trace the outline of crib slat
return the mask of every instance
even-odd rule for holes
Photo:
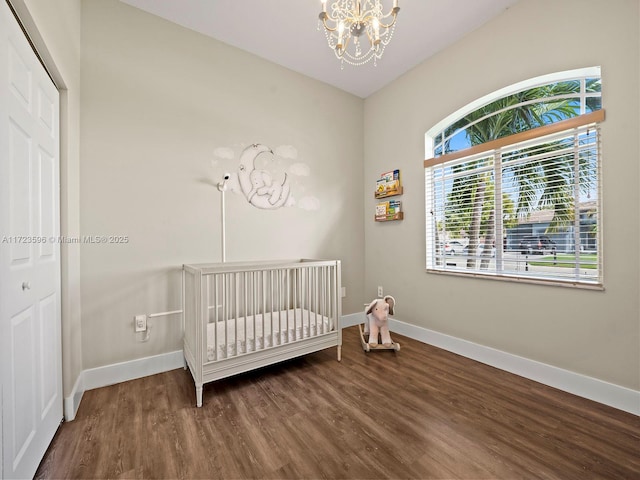
[[[242,275],[243,287],[242,297],[243,295],[243,304],[242,313],[244,317],[244,336],[245,352],[249,352],[249,344],[247,336],[248,334],[248,324],[247,326],[248,321],[247,302],[247,273],[243,271]]]
[[[331,308],[330,304],[332,296],[332,292],[329,290],[325,292],[325,297],[324,314],[326,326],[326,330],[327,332],[331,331],[330,316],[330,308]],[[326,266],[325,271],[325,282],[324,289],[330,289],[331,268]]]
[[[235,355],[239,354],[238,349],[239,340],[238,335],[238,317],[239,319],[238,310],[238,301],[239,303],[237,286],[238,278],[238,273],[234,272],[232,275],[233,282],[232,285],[232,294],[234,309],[233,321],[234,329],[234,341],[231,347],[231,354],[234,355],[234,349],[235,351]]]
[[[286,301],[285,299],[286,305],[286,323],[287,333],[290,337],[289,336],[289,341],[293,341],[295,338],[295,332],[292,336],[289,321],[291,304],[290,303],[290,278],[291,270],[287,268],[286,273]]]
[[[325,334],[325,325],[324,316],[325,318],[324,311],[325,313],[324,306],[325,308],[324,291],[327,287],[327,281],[325,277],[325,268],[320,266],[320,290],[318,294],[320,298],[320,305],[318,309],[320,312],[320,330]]]
[[[285,330],[283,330],[283,318],[282,318],[284,310],[284,291],[283,278],[284,272],[281,268],[278,271],[278,313],[279,325],[280,337],[283,338],[283,343],[288,343],[288,332]]]
[[[298,313],[300,317],[300,339],[304,338],[304,313],[303,315],[304,303],[304,270],[300,269],[297,269],[298,281]]]
[[[312,333],[313,317],[312,305],[313,297],[313,269],[308,267],[307,270],[308,283],[307,284],[307,309],[306,309],[308,320],[308,335],[310,338]]]
[[[308,337],[311,333],[311,327],[312,323],[311,322],[312,318],[311,311],[311,303],[312,297],[311,293],[312,281],[312,274],[311,269],[307,267],[306,270],[307,283],[306,286],[306,293],[307,297],[306,310],[308,326]]]
[[[253,298],[253,303],[252,308],[254,327],[254,335],[255,349],[258,350],[258,333],[256,329],[256,317],[258,313],[257,310],[257,306],[258,298],[257,300],[259,280],[258,279],[257,272],[252,272],[253,282],[253,288],[252,292]]]
[[[304,323],[306,307],[307,292],[308,286],[308,271],[309,270],[305,269],[301,271],[301,297],[302,295],[301,304],[301,313],[303,325],[302,336],[305,337],[304,328]]]
[[[314,302],[313,311],[315,312],[314,319],[314,329],[317,335],[320,333],[318,329],[318,276],[319,272],[317,267],[313,267],[314,277],[314,288],[313,292],[314,298]]]
[[[298,293],[298,281],[299,277],[298,272],[300,271],[296,268],[297,269],[293,269],[293,306],[292,304],[293,309],[295,338],[296,340],[298,339],[297,320],[297,309],[299,304]]]
[[[323,309],[323,314],[326,319],[324,323],[326,327],[325,333],[326,332],[330,331],[329,318],[329,308],[328,303],[330,300],[331,294],[328,290],[329,286],[329,279],[330,271],[329,267],[324,267],[324,284],[323,288],[325,299]]]
[[[262,328],[263,348],[267,348],[266,337],[265,327],[266,317],[266,286],[265,288],[267,272],[262,270],[261,277],[261,283],[262,305]]]
[[[275,303],[277,291],[277,285],[276,287],[274,276],[276,272],[272,269],[269,276],[270,278],[270,287],[269,294],[270,292],[271,310],[271,342],[272,347],[277,345],[276,336],[277,332],[275,330]]]
[[[267,277],[267,300],[269,307],[270,328],[271,342],[271,346],[274,347],[273,328],[273,270],[269,270]]]
[[[277,308],[278,324],[277,333],[278,341],[277,343],[279,344],[282,337],[280,314],[281,307],[280,304],[280,271],[279,269],[274,272],[275,280],[274,290],[275,300],[275,307],[274,312]]]
[[[218,330],[219,314],[220,316],[219,310],[217,306],[219,301],[218,292],[219,275],[214,275],[214,299],[215,311],[214,318],[215,322],[213,326],[214,334],[214,340],[213,351],[214,349],[213,357],[214,361],[218,359]]]
[[[228,355],[228,330],[229,306],[228,283],[228,274],[223,274],[223,295],[224,301],[223,318],[224,340],[223,349],[224,347],[224,352],[223,358],[226,358]]]

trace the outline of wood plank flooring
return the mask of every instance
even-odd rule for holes
[[[183,479],[198,478],[225,479],[397,479],[640,479],[640,417],[580,398],[399,335],[392,337],[402,345],[401,351],[362,352],[356,326],[344,330],[343,361],[337,362],[334,348],[204,386],[204,407],[196,409],[194,385],[190,373],[182,369],[86,392],[75,421],[62,424],[35,476],[48,479],[101,478]]]

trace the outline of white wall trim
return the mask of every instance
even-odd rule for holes
[[[343,328],[348,328],[346,327],[354,326],[365,321],[366,317],[363,309],[363,312],[351,314],[343,315],[341,318],[341,323]]]
[[[74,420],[81,401],[83,395],[85,390],[83,383],[83,372],[81,372],[76,381],[70,395],[64,398],[64,415],[65,421],[70,421]]]
[[[500,369],[564,391],[588,399],[640,416],[640,392],[607,382],[502,351],[417,326],[406,323],[394,318],[390,318],[390,329],[394,332]]]
[[[83,382],[85,390],[89,390],[115,384],[148,376],[180,368],[185,366],[183,350],[176,351],[100,367],[83,371]]]

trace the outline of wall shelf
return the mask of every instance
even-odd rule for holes
[[[381,193],[375,192],[374,194],[374,198],[379,199],[403,195],[403,188],[401,185],[397,190],[389,192]]]
[[[381,217],[376,216],[374,217],[376,222],[385,222],[392,221],[403,220],[404,216],[404,212],[398,212],[398,213],[391,216]]]

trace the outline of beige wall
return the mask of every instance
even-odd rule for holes
[[[114,0],[84,0],[82,12],[82,118],[81,223],[83,235],[128,235],[127,245],[82,245],[83,368],[87,369],[181,349],[180,316],[153,319],[150,340],[143,343],[133,335],[133,315],[180,309],[180,266],[184,263],[220,261],[220,194],[214,186],[226,171],[236,172],[240,147],[260,142],[273,148],[284,145],[296,148],[298,158],[274,157],[280,169],[302,162],[309,168],[309,176],[290,174],[295,205],[277,210],[260,210],[250,205],[239,193],[227,192],[227,261],[292,258],[337,258],[343,261],[344,313],[359,311],[362,305],[363,251],[363,100]],[[300,209],[303,198],[316,197],[319,210]],[[229,149],[236,155],[233,160],[214,155],[220,149]]]
[[[61,126],[60,130],[61,224],[61,235],[71,237],[79,234],[79,188],[80,100],[80,28],[81,0],[10,0],[60,91]],[[63,388],[65,397],[70,395],[83,368],[82,361],[80,293],[80,250],[76,245],[61,245],[62,295]]]
[[[366,258],[365,295],[374,296],[378,284],[397,299],[399,319],[474,342],[633,389],[640,389],[639,231],[638,196],[639,167],[639,3],[635,0],[596,1],[592,0],[523,0],[489,23],[422,64],[365,101],[365,211]],[[602,128],[603,168],[603,232],[605,292],[480,280],[425,273],[424,145],[424,135],[434,124],[466,104],[489,93],[522,80],[552,72],[597,65],[602,66],[603,102],[607,117]],[[401,168],[406,192],[403,198],[406,219],[402,222],[376,223],[369,219],[374,203],[370,194],[379,173],[394,168]]]

